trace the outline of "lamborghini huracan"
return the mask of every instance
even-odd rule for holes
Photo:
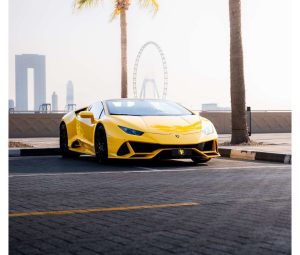
[[[64,157],[71,157],[83,154],[94,155],[100,163],[104,163],[109,159],[176,159],[189,158],[197,163],[203,163],[208,161],[214,157],[221,156],[218,152],[218,137],[214,125],[208,120],[196,114],[177,103],[168,100],[150,99],[113,99],[111,100],[99,101],[87,107],[83,108],[67,113],[62,119],[60,126],[60,148],[61,152]]]

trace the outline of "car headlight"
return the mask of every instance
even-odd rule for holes
[[[140,136],[144,134],[144,132],[129,128],[122,126],[117,126],[124,131],[126,133],[132,135]]]
[[[202,134],[207,135],[208,135],[212,134],[216,132],[214,127],[212,123],[208,121],[202,121]]]

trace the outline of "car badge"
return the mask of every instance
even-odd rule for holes
[[[175,136],[176,138],[180,138],[180,135],[176,134]]]
[[[183,149],[179,149],[178,152],[182,157],[184,154],[184,150]]]

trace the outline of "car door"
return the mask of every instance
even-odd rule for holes
[[[103,105],[101,101],[99,101],[89,106],[88,111],[92,112],[94,116],[94,122],[89,118],[82,118],[79,116],[77,116],[78,122],[78,127],[77,131],[80,138],[81,143],[83,143],[86,148],[90,150],[93,150],[94,146],[94,135],[93,131],[96,124],[96,122],[100,117],[103,110]]]

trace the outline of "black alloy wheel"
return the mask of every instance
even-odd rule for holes
[[[106,133],[103,125],[99,125],[96,127],[95,136],[95,151],[96,157],[99,163],[106,163],[108,160],[108,150]]]
[[[62,156],[65,157],[79,157],[79,154],[75,152],[69,150],[68,145],[68,139],[67,128],[64,122],[60,124],[60,151]]]
[[[191,158],[193,162],[198,163],[205,163],[209,161],[210,159],[211,161],[211,158],[207,158],[197,157],[193,157]]]

